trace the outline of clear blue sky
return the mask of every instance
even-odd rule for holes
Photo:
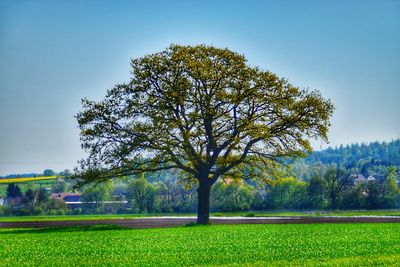
[[[91,1],[85,0],[45,1],[1,0],[0,8],[0,175],[27,172],[42,172],[46,167],[58,171],[75,166],[77,160],[86,155],[80,150],[79,133],[74,116],[80,109],[80,98],[100,100],[105,94],[106,89],[129,79],[129,59],[162,50],[172,43],[181,44],[207,44],[229,48],[245,55],[251,65],[257,65],[287,78],[295,85],[320,90],[325,97],[331,98],[336,107],[330,134],[331,145],[394,139],[400,136],[400,0],[355,1],[139,1]],[[315,149],[321,148],[321,142],[314,142]]]

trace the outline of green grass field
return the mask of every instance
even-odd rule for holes
[[[75,220],[90,220],[113,219],[138,218],[146,217],[163,216],[190,216],[194,217],[198,216],[194,213],[156,213],[152,214],[109,214],[87,215],[56,215],[34,216],[20,216],[0,217],[0,222],[41,221],[52,221]],[[257,213],[256,216],[305,216],[307,215],[301,212],[273,212],[269,213]],[[219,213],[212,213],[211,216],[221,217],[222,216],[246,216],[250,213],[244,212],[239,212],[223,213],[217,212]]]
[[[315,265],[336,266],[374,266],[379,265],[394,266],[400,264],[400,224],[310,224],[308,225],[221,225],[134,230],[122,229],[110,226],[98,226],[87,228],[35,229],[0,229],[0,266],[82,266],[86,265],[103,266],[175,266],[198,265],[293,266]]]
[[[253,212],[219,212],[211,213],[211,216],[221,217],[222,216],[231,216],[254,217],[267,217],[284,216],[282,217],[291,216],[400,216],[400,210],[369,210],[367,211],[362,210],[358,211],[335,211],[313,212],[289,211]],[[67,215],[29,216],[0,217],[0,222],[25,221],[52,221],[75,220],[90,220],[113,219],[159,216],[191,216],[195,217],[196,213],[167,213],[165,214],[155,213],[153,214],[110,214],[88,215]]]

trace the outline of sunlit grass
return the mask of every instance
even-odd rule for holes
[[[242,217],[308,217],[331,216],[400,216],[400,210],[354,210],[350,211],[307,211],[303,212],[299,211],[279,211],[257,212],[217,212],[211,213],[211,217],[231,217],[235,216]],[[20,216],[0,217],[0,222],[7,222],[38,221],[53,221],[76,220],[95,220],[118,219],[130,219],[148,217],[176,216],[179,217],[196,217],[196,213],[153,213],[149,214],[109,214],[75,215],[56,215],[34,216]]]
[[[160,229],[129,230],[110,226],[39,229],[0,229],[0,266],[159,266],[228,265],[263,266],[313,266],[317,265],[338,266],[381,266],[396,265],[400,260],[400,224],[340,224],[278,225],[222,225],[183,227]]]

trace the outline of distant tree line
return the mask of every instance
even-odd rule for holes
[[[390,142],[374,142],[367,144],[357,144],[359,143],[343,146],[343,145],[334,148],[330,148],[320,151],[315,151],[304,160],[308,164],[320,163],[325,164],[334,164],[347,169],[358,168],[363,175],[368,175],[367,170],[375,166],[383,166],[387,167],[392,166],[400,166],[400,139],[397,139]]]
[[[274,186],[268,186],[262,194],[261,199],[267,201],[257,201],[266,205],[256,208],[267,209],[271,208],[276,209],[343,209],[369,209],[396,208],[400,208],[400,191],[397,183],[398,179],[395,168],[390,168],[384,179],[380,180],[367,181],[356,183],[353,175],[344,169],[338,168],[333,165],[326,168],[322,175],[315,175],[307,182],[292,178],[287,178],[279,180]]]
[[[239,182],[233,179],[228,179],[217,183],[211,192],[211,211],[217,212],[228,212],[258,210],[285,209],[319,210],[328,209],[367,209],[400,208],[400,192],[397,182],[398,178],[395,168],[391,167],[382,180],[368,181],[355,184],[354,176],[351,172],[333,165],[325,166],[321,169],[314,169],[314,174],[310,180],[304,181],[291,176],[278,179],[274,184],[265,185],[252,182]],[[149,178],[141,177],[133,178],[127,183],[112,184],[104,185],[83,191],[83,199],[91,203],[91,207],[82,207],[82,213],[114,212],[125,213],[175,213],[196,212],[196,190],[186,187],[175,178],[171,177],[161,180],[149,182]],[[116,205],[112,211],[109,206],[102,204],[101,198],[117,200],[120,195],[129,203],[124,207]]]
[[[374,142],[369,145],[353,145],[316,152],[307,158],[294,161],[277,179],[268,184],[255,182],[251,179],[240,181],[234,177],[220,181],[213,187],[211,194],[211,211],[224,211],[228,212],[258,210],[287,209],[315,210],[332,209],[365,209],[400,208],[399,175],[399,163],[400,140],[387,143]],[[42,187],[36,188],[28,188],[27,192],[22,192],[18,184],[9,184],[6,189],[7,205],[0,206],[0,215],[59,214],[131,213],[176,213],[197,212],[197,193],[193,185],[189,186],[172,171],[163,171],[157,174],[150,174],[128,177],[122,180],[118,179],[113,180],[93,186],[87,185],[81,188],[75,188],[76,181],[68,178],[73,174],[66,170],[57,174],[66,178],[54,180],[51,190]],[[62,193],[71,192],[80,193],[82,204],[78,208],[70,209],[61,199],[50,199],[50,193]],[[366,178],[372,175],[374,180],[357,182],[355,178],[361,174]],[[54,171],[47,169],[43,174],[54,175]]]
[[[313,168],[314,173],[311,179],[303,181],[291,176],[278,179],[274,184],[263,185],[252,182],[239,182],[233,179],[227,179],[217,183],[211,193],[211,210],[215,212],[228,212],[258,210],[291,209],[312,210],[335,209],[367,209],[400,208],[400,191],[398,185],[398,176],[394,167],[390,168],[382,180],[365,181],[355,184],[354,174],[331,164],[320,169]],[[158,179],[143,176],[137,177],[132,177],[124,181],[114,181],[93,186],[82,188],[81,200],[83,204],[78,208],[73,210],[69,209],[62,200],[51,200],[47,191],[43,187],[36,190],[29,189],[23,194],[17,185],[10,183],[7,189],[7,196],[12,199],[19,198],[18,205],[10,206],[3,208],[2,213],[8,215],[76,214],[121,213],[184,213],[196,211],[196,191],[186,187],[170,174]],[[59,180],[53,184],[52,192],[71,191],[74,182]]]
[[[64,215],[67,208],[63,200],[51,200],[49,192],[43,187],[38,188],[34,189],[29,188],[26,192],[22,193],[20,188],[17,184],[11,183],[7,185],[6,196],[7,202],[5,206],[0,206],[0,215],[46,215],[44,214],[53,215]]]

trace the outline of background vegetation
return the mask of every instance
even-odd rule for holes
[[[221,180],[214,186],[211,196],[211,212],[244,212],[288,209],[292,210],[359,209],[387,209],[400,207],[400,191],[398,185],[400,139],[388,143],[356,144],[344,147],[332,148],[315,152],[306,158],[287,163],[290,168],[279,171],[280,178],[271,184],[259,183],[252,179],[239,181],[233,178]],[[82,214],[107,214],[192,213],[196,212],[197,191],[195,187],[190,187],[179,179],[178,175],[172,171],[163,171],[157,174],[149,174],[138,176],[132,176],[92,186],[88,185],[81,188],[75,188],[75,180],[69,179],[71,172],[65,171],[55,174],[63,179],[54,179],[54,176],[48,176],[49,180],[36,180],[24,182],[20,179],[10,180],[10,177],[0,179],[0,197],[18,198],[0,207],[0,215],[47,215]],[[71,209],[61,200],[51,199],[51,193],[61,193],[72,192],[81,194],[79,207]],[[375,180],[356,183],[355,178],[358,174],[367,178],[372,175]],[[54,175],[54,171],[46,170],[46,175]]]

